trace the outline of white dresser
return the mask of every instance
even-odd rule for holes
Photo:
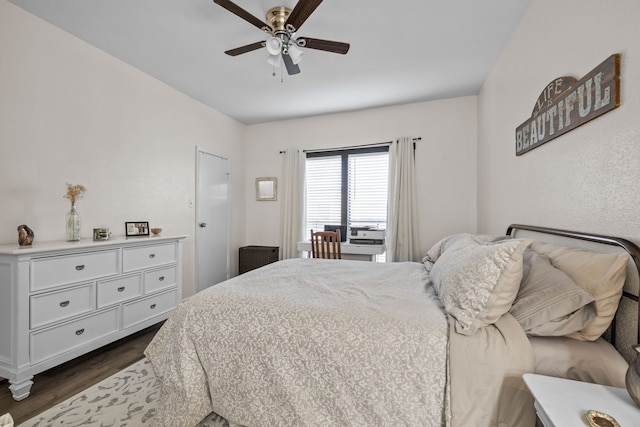
[[[21,400],[28,397],[34,375],[166,319],[182,300],[182,246],[185,236],[159,237],[104,240],[103,241],[55,242],[36,243],[31,247],[20,248],[16,245],[0,245],[0,376],[8,379],[14,399]]]

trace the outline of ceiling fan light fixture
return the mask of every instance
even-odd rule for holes
[[[295,44],[291,44],[288,48],[288,53],[292,60],[293,64],[299,64],[304,56],[304,52]]]
[[[280,55],[282,47],[282,42],[280,38],[276,37],[271,37],[267,40],[266,44],[266,48],[270,55]]]
[[[232,0],[214,0],[214,2],[233,14],[268,34],[267,39],[226,51],[226,55],[235,56],[254,51],[265,47],[269,54],[267,61],[275,67],[284,68],[279,64],[284,64],[288,74],[293,75],[300,73],[300,69],[298,65],[301,61],[304,54],[300,47],[341,54],[346,54],[351,46],[347,43],[306,37],[297,38],[296,34],[303,24],[322,2],[324,0],[297,0],[295,7],[291,9],[284,6],[273,7],[267,11],[264,21],[256,17],[238,5]]]
[[[276,68],[280,68],[282,61],[281,55],[271,55],[271,53],[267,59],[267,62],[272,66]]]

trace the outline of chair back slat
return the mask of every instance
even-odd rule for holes
[[[315,232],[311,229],[311,257],[314,258],[337,259],[341,259],[341,237],[339,229],[334,232],[330,231],[321,231]]]

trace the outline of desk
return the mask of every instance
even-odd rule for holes
[[[625,389],[534,374],[525,374],[523,377],[535,400],[535,406],[537,414],[545,427],[583,427],[587,425],[583,420],[588,410],[594,410],[606,413],[615,418],[622,427],[640,427],[640,409],[633,401]]]
[[[342,259],[360,260],[367,261],[375,261],[375,256],[386,252],[386,244],[380,245],[354,244],[343,242],[341,246]],[[311,241],[302,241],[297,244],[297,250],[311,253]]]

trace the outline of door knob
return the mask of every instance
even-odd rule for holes
[[[203,228],[207,227],[207,223],[203,222],[198,225],[202,228]]]

